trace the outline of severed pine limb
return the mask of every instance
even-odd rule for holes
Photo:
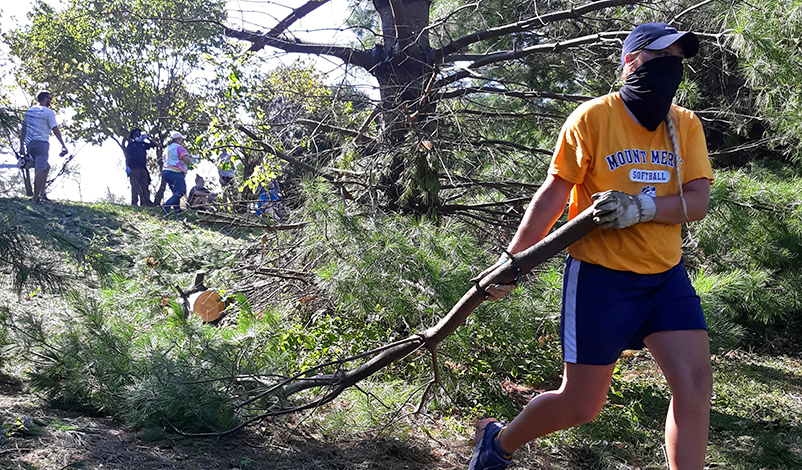
[[[196,437],[209,437],[230,434],[252,423],[268,417],[288,414],[314,408],[330,402],[344,391],[389,365],[408,356],[423,347],[433,352],[434,378],[426,387],[419,410],[433,385],[439,382],[436,348],[439,343],[453,333],[486,298],[485,289],[491,283],[509,284],[596,229],[597,225],[592,218],[593,207],[590,207],[533,246],[515,255],[514,263],[506,263],[483,278],[475,286],[471,287],[438,324],[410,337],[352,357],[326,363],[296,374],[239,404],[236,408],[241,408],[265,396],[276,395],[283,401],[295,394],[313,388],[331,388],[327,393],[303,405],[283,407],[267,411],[249,419],[232,429],[222,432],[194,434],[183,434]],[[357,359],[371,357],[368,361],[352,370],[343,370],[333,374],[308,376],[316,371],[332,365],[340,366]]]

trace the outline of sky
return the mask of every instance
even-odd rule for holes
[[[74,141],[67,132],[62,131],[72,158],[70,162],[71,175],[59,178],[48,190],[49,199],[95,202],[112,198],[117,202],[130,202],[130,185],[126,175],[123,154],[118,145],[112,141],[96,146]],[[275,20],[273,15],[283,18],[288,11],[276,11],[274,3],[266,13],[263,7],[266,3],[252,0],[228,0],[230,24],[252,30],[265,30]],[[310,38],[326,42],[338,39],[330,26],[334,24],[331,19],[341,18],[347,7],[347,0],[333,0],[328,4],[324,5],[297,24],[297,31],[306,39]],[[26,14],[32,7],[34,0],[4,0],[1,7],[0,26],[5,31],[27,23]],[[199,173],[207,179],[207,184],[213,186],[217,179],[217,170],[211,162],[201,162],[195,171],[191,171],[187,176],[187,187],[194,185],[195,174]],[[0,154],[0,178],[7,178],[18,173],[15,155]],[[61,147],[55,136],[50,136],[51,150],[50,154],[51,178],[60,170],[65,160],[57,155]],[[341,65],[324,59],[317,60],[317,68],[329,74],[333,81],[342,79]],[[15,106],[24,107],[35,103],[33,97],[18,92],[12,98]],[[57,120],[62,123],[69,119],[69,112],[57,112]],[[61,0],[45,0],[58,9],[62,4]],[[306,0],[291,0],[286,3],[296,7]],[[3,48],[0,53],[3,63],[9,55]],[[290,56],[281,56],[277,60],[295,60]],[[272,55],[276,52],[265,49],[261,53]],[[189,153],[194,153],[192,149],[188,148]]]

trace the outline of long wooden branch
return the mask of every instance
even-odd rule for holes
[[[478,187],[501,189],[521,189],[531,191],[533,192],[539,190],[540,185],[515,181],[505,181],[499,182],[495,181],[475,180],[464,178],[455,177],[456,182],[442,182],[440,188],[443,189],[458,189]],[[441,175],[440,178],[445,180],[445,176]]]
[[[294,121],[298,124],[314,128],[323,132],[329,132],[348,137],[356,138],[360,136],[360,132],[345,128],[330,125],[322,122],[309,119],[297,119]]]
[[[509,118],[514,119],[537,118],[556,120],[563,122],[566,118],[566,114],[559,114],[539,112],[509,112],[488,106],[486,109],[459,109],[450,111],[452,114],[474,116],[478,116],[486,118]]]
[[[532,153],[550,156],[554,153],[550,150],[527,146],[513,142],[497,139],[486,139],[488,140],[476,141],[471,142],[472,145],[479,146],[495,145],[511,147],[520,150]]]
[[[489,94],[500,95],[529,100],[534,99],[548,99],[573,102],[585,102],[595,97],[585,95],[569,94],[562,94],[536,90],[527,91],[506,89],[489,86],[484,86],[480,87],[470,87],[460,88],[456,90],[442,92],[437,96],[438,100],[456,98],[473,94]],[[566,117],[562,115],[562,120]]]
[[[267,46],[288,52],[336,57],[345,63],[355,65],[369,70],[376,64],[371,50],[363,50],[337,44],[322,44],[310,43],[286,35],[288,27],[329,0],[310,0],[306,3],[294,10],[266,33],[226,27],[224,31],[225,36],[253,43],[248,51],[257,51]],[[532,29],[559,21],[579,18],[590,13],[608,8],[637,3],[638,0],[598,0],[580,7],[529,18],[513,23],[482,31],[478,31],[453,41],[439,49],[433,51],[432,58],[434,64],[453,61],[449,56],[462,50],[474,43]],[[397,21],[404,18],[403,1],[393,0],[390,4],[396,17],[397,37],[399,41],[409,41],[411,33],[407,30],[405,21]],[[482,63],[472,68],[505,59],[510,52],[490,53],[485,57],[476,60]],[[555,44],[558,48],[565,44],[570,44],[571,40]],[[540,50],[530,48],[529,54]]]
[[[253,43],[248,51],[257,51],[267,46],[281,50],[285,52],[337,57],[347,64],[352,64],[369,70],[373,64],[371,51],[365,51],[346,46],[331,44],[321,44],[309,43],[296,39],[287,38],[282,36],[268,36],[260,31],[250,31],[242,29],[235,29],[227,27],[224,31],[225,36]]]
[[[484,40],[498,38],[513,33],[530,30],[539,26],[544,26],[554,22],[578,18],[592,12],[612,7],[638,3],[639,0],[604,0],[590,2],[584,6],[525,19],[517,22],[482,31],[478,31],[454,41],[433,52],[437,63],[449,55],[464,49],[470,45]]]
[[[247,425],[268,417],[288,414],[317,407],[332,401],[344,391],[389,365],[406,357],[424,347],[430,350],[434,356],[438,344],[454,332],[485,299],[485,288],[492,283],[509,284],[596,229],[597,225],[592,219],[592,206],[530,248],[516,255],[514,263],[507,263],[489,274],[468,290],[446,316],[436,325],[423,332],[355,356],[330,362],[296,374],[238,404],[236,408],[241,409],[268,395],[277,394],[283,403],[293,395],[312,388],[329,389],[306,403],[294,406],[279,405],[248,419],[232,429],[222,432],[191,434],[174,429],[181,434],[199,437],[228,435]],[[370,356],[368,361],[352,370],[341,370],[333,374],[310,375],[328,366],[335,365],[339,367],[351,361]]]
[[[432,349],[440,342],[454,332],[467,318],[469,314],[485,300],[485,289],[488,285],[496,283],[503,284],[508,284],[514,281],[521,275],[529,273],[533,268],[549,259],[597,228],[597,224],[593,221],[592,214],[594,208],[590,207],[570,221],[533,246],[515,256],[517,267],[510,263],[504,264],[481,280],[466,293],[440,322],[422,333],[427,348]]]
[[[262,146],[266,151],[275,155],[279,158],[314,174],[317,174],[330,181],[335,181],[336,177],[321,171],[321,170],[283,153],[267,142],[260,138],[254,133],[241,125],[237,125],[236,129],[242,132],[255,142]]]
[[[471,205],[455,204],[442,206],[438,209],[445,213],[450,213],[465,210],[483,210],[491,208],[496,208],[500,206],[507,206],[526,203],[532,199],[524,196],[524,198],[519,198],[497,202]]]
[[[407,24],[406,13],[403,0],[389,0],[389,2],[393,16],[396,38],[400,49],[404,49],[410,45],[412,38],[412,34]]]
[[[473,76],[475,70],[488,65],[521,58],[538,53],[560,53],[566,50],[596,44],[600,44],[606,41],[620,41],[625,39],[630,31],[619,31],[615,32],[606,32],[545,44],[541,44],[511,51],[493,52],[483,55],[478,55],[471,65],[467,68],[446,77],[438,81],[437,87],[442,87],[448,84]]]
[[[243,228],[249,228],[266,230],[275,232],[302,229],[308,222],[303,222],[291,224],[274,225],[254,222],[244,219],[224,215],[214,212],[200,210],[196,212],[205,218],[201,219],[205,223],[211,224],[226,225],[230,227]]]
[[[310,0],[299,8],[295,9],[288,15],[271,29],[265,36],[275,37],[285,32],[288,27],[300,19],[304,17],[319,7],[330,1],[328,0]]]
[[[436,325],[419,334],[413,335],[385,349],[368,361],[355,369],[326,377],[338,393],[352,386],[392,363],[399,360],[416,351],[423,346],[433,351],[440,342],[452,334],[485,299],[485,288],[490,284],[496,283],[507,284],[515,281],[519,276],[530,272],[533,268],[549,259],[597,228],[597,224],[592,220],[592,206],[530,248],[515,256],[516,264],[507,263],[485,277],[476,285],[469,289],[445,317]],[[288,385],[283,389],[296,393],[306,389],[320,386],[320,380],[313,380],[308,383],[299,383]]]

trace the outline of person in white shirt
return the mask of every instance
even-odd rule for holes
[[[45,193],[45,187],[50,167],[48,162],[49,154],[49,138],[51,131],[62,145],[62,155],[66,155],[67,149],[62,137],[54,112],[50,108],[52,101],[52,94],[47,91],[40,91],[37,96],[38,105],[34,105],[27,110],[23,118],[20,140],[20,154],[25,156],[26,150],[35,160],[35,174],[32,201],[36,203],[41,203],[49,201]]]

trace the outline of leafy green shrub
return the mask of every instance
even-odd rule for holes
[[[747,295],[751,287],[743,282],[745,276],[743,272],[736,270],[731,272],[718,275],[709,275],[703,271],[697,272],[693,282],[695,289],[701,300],[702,308],[705,313],[711,345],[711,351],[715,352],[720,351],[726,352],[737,347],[745,337],[746,331],[745,327],[735,322],[729,313],[729,304],[728,299],[732,299]]]

